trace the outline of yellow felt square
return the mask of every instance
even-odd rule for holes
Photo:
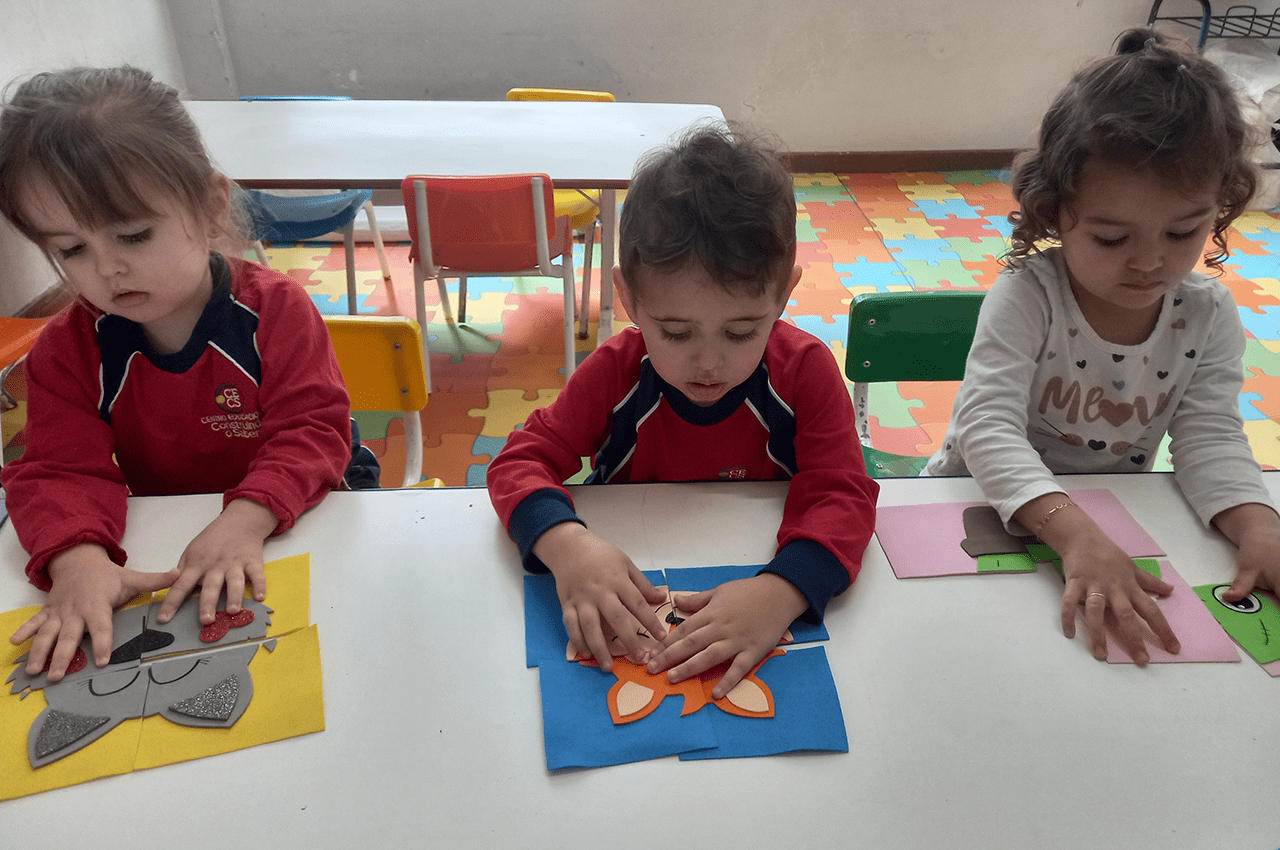
[[[24,699],[8,694],[8,686],[0,697],[0,741],[0,801],[79,783],[102,777],[133,771],[143,722],[137,718],[125,721],[91,745],[37,770],[32,768],[28,756],[28,738],[33,723],[46,706],[45,698],[37,692],[30,694]]]
[[[309,554],[302,554],[264,564],[269,607],[273,609],[267,638],[276,638],[274,652],[260,646],[249,664],[255,692],[247,709],[231,729],[190,728],[174,724],[160,716],[129,719],[87,746],[37,770],[32,768],[28,757],[28,738],[33,722],[47,706],[42,691],[28,693],[25,698],[9,693],[12,686],[5,683],[0,690],[0,801],[140,769],[223,753],[324,729],[323,692],[317,626],[309,626]],[[9,636],[41,609],[38,605],[0,613],[0,635]],[[17,659],[30,648],[30,639],[20,645],[0,644],[0,669],[6,679],[13,672]],[[133,599],[126,608],[152,602],[150,594]]]
[[[142,719],[143,730],[135,764],[137,770],[225,753],[273,741],[324,730],[323,691],[317,626],[311,627],[279,639],[273,652],[261,646],[249,664],[254,689],[252,699],[245,712],[230,729],[193,728],[174,724],[160,715]]]

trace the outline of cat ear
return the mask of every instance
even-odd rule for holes
[[[154,664],[150,672],[152,682],[148,697],[148,715],[159,714],[175,724],[193,727],[229,728],[234,725],[247,708],[253,696],[253,679],[248,665],[258,650],[258,646],[254,644],[203,656],[194,665],[189,657]]]
[[[29,760],[33,768],[39,768],[80,750],[108,733],[127,718],[101,715],[91,716],[46,707],[37,717],[33,723],[29,734],[28,747]]]

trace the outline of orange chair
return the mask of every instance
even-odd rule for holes
[[[566,380],[575,369],[573,241],[567,218],[556,219],[553,210],[554,183],[544,173],[464,177],[411,175],[402,180],[402,191],[412,243],[410,257],[413,264],[417,318],[423,328],[422,347],[429,392],[431,383],[424,289],[426,279],[436,279],[446,322],[453,323],[444,278],[459,277],[459,319],[465,321],[467,276],[560,276],[564,286],[564,336]]]
[[[588,333],[592,257],[599,214],[600,192],[577,189],[556,189],[555,194],[555,212],[557,216],[568,216],[573,231],[584,233],[583,285],[579,315],[578,337],[586,340]],[[511,88],[505,97],[509,101],[570,101],[615,102],[616,98],[611,92],[602,91],[539,88]],[[602,268],[601,287],[611,285],[607,277],[610,271]],[[619,202],[624,193],[619,191]]]
[[[26,357],[49,318],[0,317],[0,406],[6,411],[15,406],[16,402],[7,391],[5,385],[10,374]],[[7,443],[7,438],[0,428],[0,451]],[[0,465],[4,464],[1,450],[0,452]]]

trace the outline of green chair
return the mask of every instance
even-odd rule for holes
[[[895,381],[961,381],[985,291],[931,290],[894,293],[873,293],[857,296],[851,304],[845,366],[846,377],[854,383],[855,417],[868,474],[876,478],[918,476],[929,457],[897,455],[871,446],[868,415],[868,384]]]

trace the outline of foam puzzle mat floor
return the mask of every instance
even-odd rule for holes
[[[783,318],[825,341],[843,368],[850,301],[861,292],[988,288],[1000,271],[1010,229],[1005,216],[1015,205],[1000,171],[940,172],[795,175],[799,264],[805,269]],[[562,293],[558,278],[470,278],[466,324],[445,325],[435,284],[429,280],[426,292],[434,391],[423,414],[424,478],[439,478],[447,486],[483,486],[486,468],[509,434],[534,409],[552,402],[563,386]],[[1256,458],[1265,468],[1280,468],[1280,261],[1280,213],[1247,212],[1228,233],[1231,253],[1220,279],[1232,290],[1248,335],[1240,410]],[[942,438],[958,383],[872,384],[869,401],[872,444],[883,450],[908,455],[931,455]],[[348,312],[342,244],[305,243],[268,246],[269,263],[305,286],[322,313]],[[414,293],[408,243],[386,245],[393,283],[384,284],[372,244],[355,246],[361,313],[413,315]],[[357,414],[364,440],[384,462],[384,486],[396,485],[405,454],[403,425],[393,414]],[[23,417],[21,376],[14,376],[7,387],[20,404],[6,414],[7,456],[21,451]],[[579,359],[593,348],[598,324],[599,250],[595,254],[588,340],[578,342]],[[1156,469],[1168,469],[1167,451],[1161,451]],[[615,328],[628,324],[619,304]],[[582,246],[578,244],[576,262],[581,282]],[[456,312],[456,280],[449,283]]]

